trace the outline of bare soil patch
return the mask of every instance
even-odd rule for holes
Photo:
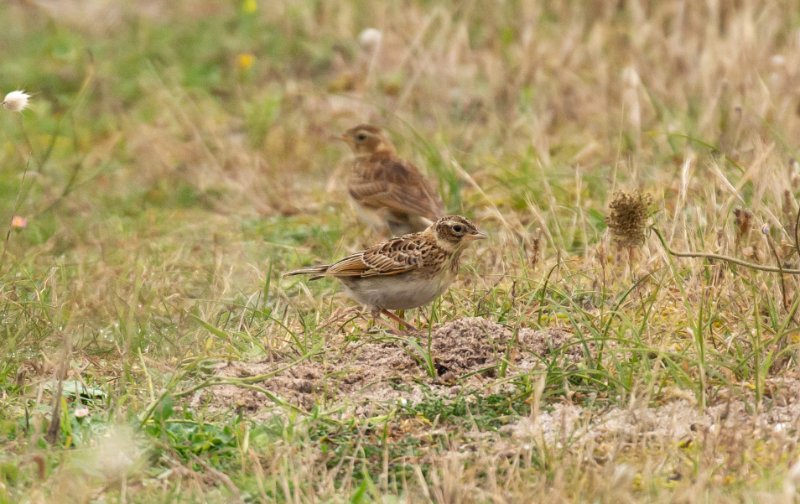
[[[431,389],[444,396],[450,396],[467,386],[480,386],[493,377],[499,364],[506,361],[514,372],[525,372],[542,365],[545,359],[561,354],[571,363],[582,358],[582,345],[576,343],[574,335],[562,329],[534,330],[523,328],[517,331],[480,317],[457,319],[437,328],[431,333],[430,352],[436,372],[436,377],[427,374],[425,356],[429,344],[425,333],[414,341],[412,336],[390,337],[367,335],[359,342],[343,341],[342,336],[331,336],[322,358],[308,360],[287,368],[287,361],[229,362],[220,365],[215,371],[218,378],[245,378],[285,370],[255,384],[266,389],[288,403],[306,410],[317,404],[330,407],[342,403],[353,406],[355,414],[366,414],[395,401],[417,402],[423,398],[423,389]],[[275,413],[276,405],[259,392],[231,384],[224,384],[201,390],[194,396],[193,403],[204,403],[215,409],[236,408],[256,417],[270,416]]]
[[[415,404],[431,393],[441,397],[452,397],[466,388],[487,390],[493,387],[497,366],[505,361],[512,373],[525,373],[545,364],[549,359],[560,358],[564,365],[576,364],[595,351],[594,343],[582,341],[565,329],[534,330],[527,328],[514,330],[483,318],[473,317],[460,319],[438,326],[431,334],[430,349],[437,376],[428,375],[421,350],[428,348],[427,336],[391,336],[366,334],[358,341],[344,341],[344,335],[332,336],[320,357],[289,365],[290,358],[256,362],[226,362],[216,368],[216,377],[237,379],[263,375],[271,375],[256,383],[284,401],[306,411],[318,405],[326,409],[338,409],[345,415],[365,416],[377,414],[396,403]],[[701,411],[689,392],[666,394],[670,399],[658,405],[641,404],[601,411],[566,402],[547,405],[540,412],[504,427],[496,448],[500,453],[507,444],[509,448],[542,444],[567,448],[571,445],[586,446],[598,462],[614,450],[651,446],[683,446],[699,436],[723,436],[725,443],[735,445],[742,436],[760,436],[774,439],[800,433],[800,377],[782,377],[765,383],[765,405],[756,408],[751,398],[717,396],[713,405]],[[200,390],[192,400],[195,405],[202,403],[217,411],[240,410],[252,419],[261,420],[283,414],[284,410],[260,392],[233,384],[223,384]]]
[[[788,450],[795,444],[800,428],[800,377],[794,376],[774,379],[767,384],[776,393],[759,404],[752,395],[722,400],[703,409],[690,397],[676,399],[660,404],[635,404],[629,407],[615,407],[600,411],[576,404],[556,403],[539,412],[502,428],[502,433],[510,435],[502,442],[510,449],[516,447],[550,446],[559,449],[574,449],[591,457],[595,462],[602,463],[621,453],[660,453],[665,461],[668,453],[692,452],[694,445],[714,447],[709,456],[732,464],[741,463],[745,452],[756,445],[763,449]],[[677,463],[670,478],[679,479],[689,474],[688,469]]]

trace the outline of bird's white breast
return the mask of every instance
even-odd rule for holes
[[[429,303],[446,290],[452,281],[453,277],[447,273],[433,277],[426,277],[415,272],[385,277],[350,278],[341,278],[349,295],[362,304],[391,310],[415,308]]]

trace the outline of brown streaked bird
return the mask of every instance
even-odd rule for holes
[[[328,265],[319,265],[288,272],[287,276],[303,274],[312,275],[311,280],[327,277],[336,278],[343,283],[348,295],[369,308],[376,319],[382,313],[403,324],[413,327],[387,310],[401,310],[419,307],[427,304],[446,291],[456,276],[462,251],[473,241],[486,238],[486,234],[478,230],[473,223],[461,216],[446,216],[439,219],[423,231],[387,240]]]
[[[354,158],[347,183],[348,192],[361,220],[381,232],[387,228],[393,237],[409,233],[422,231],[445,213],[443,202],[433,187],[416,166],[398,157],[395,149],[391,142],[378,127],[363,124],[347,130],[343,135],[334,138],[342,140],[350,146],[354,154]]]

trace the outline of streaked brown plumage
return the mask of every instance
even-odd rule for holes
[[[422,231],[445,213],[443,202],[433,187],[416,166],[398,157],[394,147],[380,129],[370,125],[363,124],[347,130],[340,138],[350,146],[355,155],[347,182],[348,192],[359,214],[360,218],[372,227],[381,230],[388,229],[393,236]]]
[[[444,292],[455,278],[463,249],[472,241],[487,237],[468,220],[460,216],[447,216],[439,219],[424,231],[393,238],[351,255],[332,264],[315,266],[292,271],[285,275],[311,274],[311,280],[326,277],[336,278],[344,284],[348,294],[360,303],[371,308],[375,316],[382,312],[394,318],[387,310],[415,308],[427,304]]]

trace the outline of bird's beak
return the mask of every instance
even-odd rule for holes
[[[482,240],[487,238],[489,236],[484,232],[480,231],[476,231],[475,233],[469,235],[472,240]]]
[[[352,142],[350,140],[347,136],[343,135],[330,135],[329,138],[330,140],[341,141],[346,143],[349,144]]]

